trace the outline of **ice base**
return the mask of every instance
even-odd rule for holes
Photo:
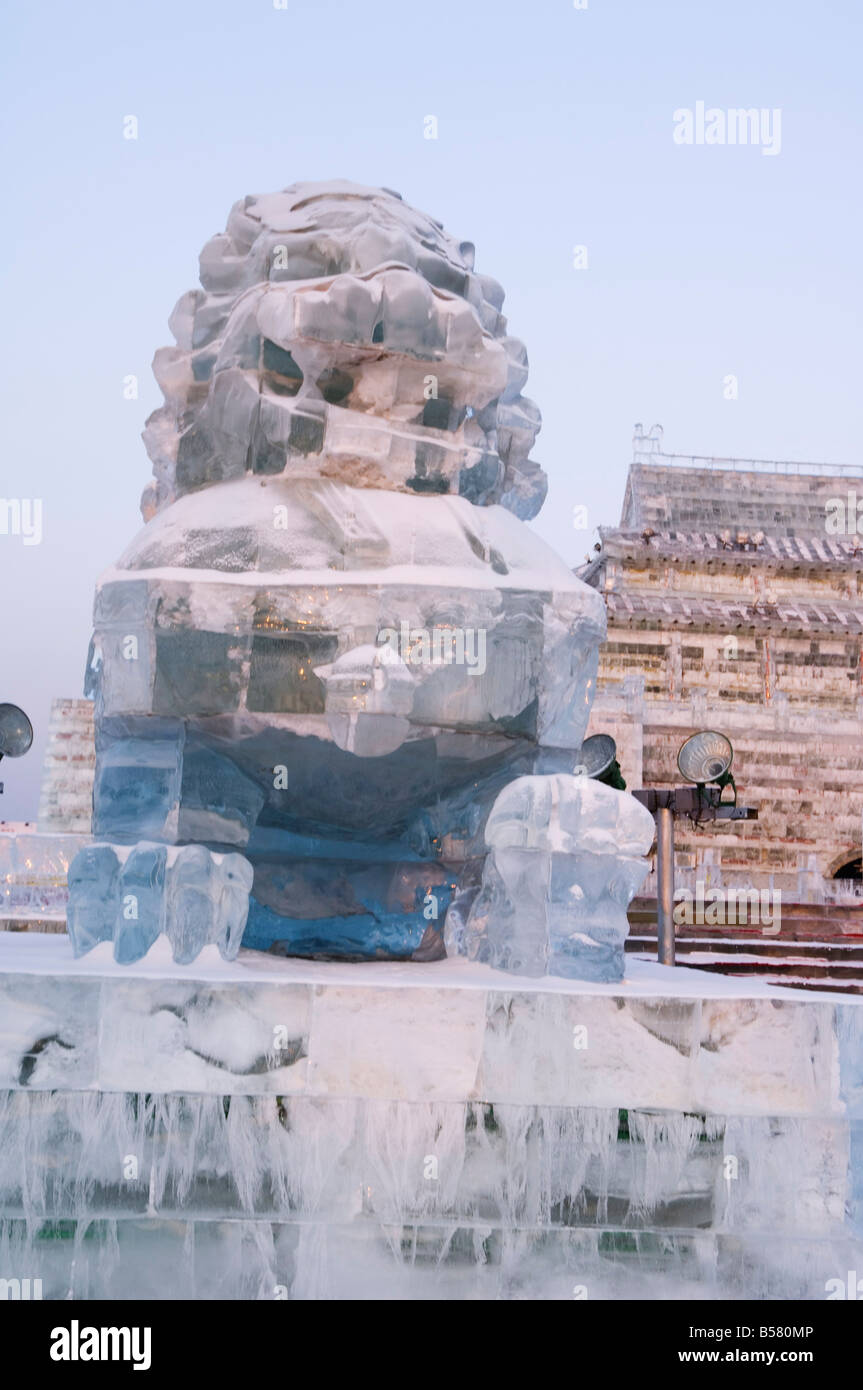
[[[44,1297],[333,1299],[826,1298],[826,1282],[863,1267],[863,1013],[859,1002],[630,961],[627,980],[607,985],[515,977],[472,962],[350,965],[275,958],[244,951],[231,963],[209,945],[192,966],[177,966],[164,939],[134,966],[116,965],[107,941],[78,961],[60,936],[0,936],[0,1278],[42,1278]]]

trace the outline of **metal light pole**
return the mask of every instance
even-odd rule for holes
[[[655,818],[657,834],[657,927],[659,964],[675,966],[674,896],[674,819],[676,815],[688,817],[697,824],[721,820],[749,820],[759,818],[756,809],[737,805],[735,783],[730,771],[734,751],[728,739],[718,731],[708,730],[688,737],[678,752],[678,769],[690,785],[667,789],[647,788],[635,790],[631,793]],[[582,743],[579,765],[572,770],[592,777],[620,790],[626,789],[616,757],[616,743],[610,735],[597,733]],[[730,784],[735,798],[731,802],[722,802],[723,789]]]
[[[658,808],[655,815],[657,828],[657,885],[658,905],[657,922],[659,963],[671,966],[675,965],[675,940],[673,910],[674,906],[674,818],[672,809],[667,806]]]
[[[753,820],[759,817],[756,809],[721,801],[721,787],[697,785],[667,789],[637,789],[631,794],[654,815],[657,827],[657,927],[659,964],[675,965],[674,897],[674,816],[685,816],[698,823],[721,820]]]

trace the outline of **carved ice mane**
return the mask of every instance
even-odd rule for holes
[[[141,501],[145,520],[184,493],[247,474],[331,477],[355,486],[438,495],[454,492],[477,504],[500,503],[524,520],[536,515],[546,495],[546,474],[528,458],[542,419],[536,405],[520,393],[528,374],[524,344],[507,334],[503,289],[493,278],[474,272],[474,246],[447,236],[439,222],[407,206],[394,192],[335,181],[295,184],[280,193],[247,197],[233,205],[225,232],[210,239],[199,257],[201,286],[181,296],[169,321],[178,346],[158,350],[152,365],[166,403],[148,418],[143,437],[155,471]]]

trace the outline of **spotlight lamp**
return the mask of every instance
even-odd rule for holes
[[[12,703],[0,703],[0,760],[3,756],[20,757],[28,751],[33,741],[33,730],[31,722],[22,709]]]
[[[727,737],[717,731],[705,730],[688,737],[678,750],[677,765],[683,779],[694,786],[665,788],[640,788],[632,794],[655,816],[657,825],[657,913],[658,957],[661,964],[675,965],[674,885],[674,817],[685,816],[700,826],[716,821],[758,820],[758,809],[737,804],[736,786],[730,770],[733,759],[733,748]],[[725,786],[732,787],[733,801],[723,802],[722,796]]]
[[[33,740],[33,730],[31,722],[22,709],[12,703],[0,703],[0,761],[4,756],[15,757],[23,756],[29,749]],[[3,790],[3,785],[0,781],[0,794]]]
[[[583,742],[575,772],[583,774],[621,791],[626,789],[626,783],[622,776],[619,764],[616,757],[616,741],[608,734],[597,734],[590,737]]]
[[[729,740],[719,732],[708,730],[691,735],[678,750],[677,762],[678,768],[685,781],[693,783],[700,789],[709,784],[720,788],[720,802],[725,786],[732,787],[733,799],[729,804],[736,805],[737,797],[735,781],[730,770],[733,759],[733,749]]]

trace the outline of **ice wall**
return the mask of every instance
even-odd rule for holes
[[[464,961],[362,968],[244,956],[232,966],[215,961],[178,970],[159,946],[132,972],[115,966],[104,949],[75,964],[59,937],[0,944],[0,1279],[43,1279],[43,1297],[323,1299],[828,1298],[831,1282],[863,1268],[859,1173],[861,1005],[678,971],[673,993],[661,968],[636,962],[624,988],[519,979]]]

